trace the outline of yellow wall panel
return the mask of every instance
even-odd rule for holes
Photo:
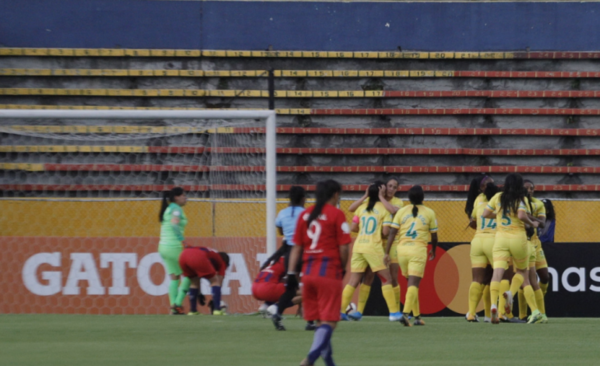
[[[158,236],[160,228],[157,218],[160,201],[76,201],[51,200],[50,201],[25,200],[0,200],[0,236],[48,236],[71,237],[139,237]],[[184,209],[189,219],[189,223],[186,229],[186,237],[260,237],[265,236],[265,226],[266,212],[264,202],[204,202],[190,201]],[[557,218],[555,242],[597,242],[600,237],[600,225],[595,224],[600,217],[600,203],[595,201],[554,201]],[[464,212],[464,201],[429,201],[424,203],[436,212],[439,226],[439,240],[445,242],[470,242],[475,231],[467,227],[468,221]],[[349,223],[353,216],[347,210],[352,201],[341,201],[341,208],[345,213]],[[277,204],[277,212],[288,206],[284,202]]]

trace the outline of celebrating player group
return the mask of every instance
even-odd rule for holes
[[[381,290],[389,311],[389,320],[409,327],[426,325],[420,314],[419,287],[427,261],[435,258],[438,239],[438,227],[435,211],[423,204],[425,197],[422,187],[417,184],[408,190],[408,204],[396,197],[399,182],[393,178],[385,182],[378,181],[369,186],[364,196],[350,205],[349,210],[354,216],[349,226],[344,213],[338,207],[343,187],[334,180],[319,182],[316,187],[316,204],[305,209],[306,193],[302,187],[291,187],[289,207],[279,213],[275,224],[285,238],[281,247],[263,265],[252,287],[253,296],[264,303],[261,309],[267,309],[277,330],[285,330],[281,315],[286,308],[300,303],[307,329],[315,331],[313,343],[302,365],[312,365],[320,357],[329,365],[333,365],[331,336],[340,320],[361,320],[375,275],[381,279]],[[547,264],[538,234],[538,228],[543,234],[547,224],[546,207],[552,211],[551,202],[543,202],[533,197],[534,184],[517,174],[508,174],[501,190],[488,175],[472,180],[465,208],[469,226],[476,231],[470,246],[473,280],[469,290],[469,311],[465,318],[470,322],[479,322],[475,309],[483,298],[485,308],[485,321],[494,324],[501,322],[526,322],[528,305],[532,312],[527,323],[543,323],[548,321],[545,311],[544,295],[548,286]],[[191,314],[197,314],[197,302],[204,304],[204,297],[199,291],[199,278],[206,278],[212,286],[211,310],[213,315],[221,315],[220,287],[230,260],[226,253],[203,247],[190,247],[185,244],[184,231],[187,220],[182,208],[188,200],[180,187],[165,193],[160,213],[161,239],[158,248],[171,278],[169,293],[172,314],[183,314],[182,303],[185,293],[189,294]],[[407,280],[406,299],[402,310],[400,301],[399,270]],[[354,312],[345,313],[358,287],[358,304]],[[513,298],[519,294],[519,318],[512,315]],[[351,273],[347,285],[342,283],[349,260]],[[351,231],[357,233],[350,256]]]

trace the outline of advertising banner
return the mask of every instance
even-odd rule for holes
[[[549,266],[550,282],[545,300],[548,317],[600,317],[600,309],[597,305],[600,298],[600,263],[597,258],[600,258],[600,243],[554,243],[543,246]],[[425,274],[421,282],[419,293],[420,309],[423,314],[443,316],[464,315],[468,310],[468,291],[472,279],[469,253],[470,245],[466,243],[443,243],[438,246],[436,260],[427,262]],[[370,298],[365,309],[366,315],[387,315],[387,308],[376,277],[377,284],[373,285]],[[406,292],[406,279],[400,275],[399,280],[403,303]],[[482,301],[478,306],[478,311],[484,310]],[[515,302],[514,309],[518,309]]]

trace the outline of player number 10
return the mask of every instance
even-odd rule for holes
[[[377,222],[375,218],[376,217],[361,217],[361,234],[364,234],[369,235],[373,234],[377,226]]]

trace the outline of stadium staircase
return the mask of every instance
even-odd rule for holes
[[[285,191],[292,184],[301,184],[312,190],[319,179],[334,178],[343,183],[346,191],[362,192],[371,181],[396,176],[403,191],[418,183],[439,197],[463,196],[471,178],[485,172],[500,177],[510,172],[519,172],[536,182],[538,191],[553,191],[553,197],[588,197],[600,189],[597,178],[600,173],[600,72],[596,68],[600,53],[588,52],[460,52],[311,52],[84,49],[24,49],[0,48],[0,109],[265,109],[268,104],[268,70],[274,70],[276,111],[278,115],[278,190]],[[173,184],[184,185],[186,189],[203,192],[208,189],[196,176],[214,171],[236,171],[240,177],[236,189],[244,189],[244,174],[265,169],[255,165],[211,167],[196,158],[213,150],[205,136],[212,132],[189,129],[186,133],[198,136],[196,145],[178,145],[178,138],[156,141],[161,134],[182,127],[163,121],[128,124],[106,121],[101,126],[88,124],[66,126],[57,121],[31,125],[23,121],[2,121],[13,128],[43,134],[156,134],[157,139],[142,139],[136,144],[120,142],[77,144],[67,141],[52,144],[41,138],[0,134],[0,195],[51,194],[97,195],[104,191],[122,191],[144,194],[160,191]],[[220,153],[262,153],[264,146],[223,146]],[[227,127],[218,132],[236,134],[266,132],[261,128]]]

